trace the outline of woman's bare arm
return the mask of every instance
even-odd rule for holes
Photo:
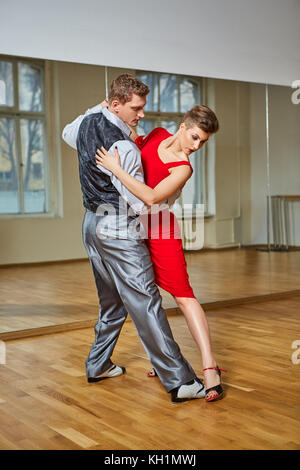
[[[120,161],[117,149],[115,149],[115,157],[109,153],[102,147],[101,150],[97,150],[97,154],[95,156],[98,164],[111,171],[121,182],[127,189],[131,192],[148,206],[161,203],[175,194],[177,190],[182,188],[190,177],[192,172],[189,166],[185,165],[172,168],[170,175],[163,180],[154,188],[152,188],[137,180],[123,169],[120,164]]]

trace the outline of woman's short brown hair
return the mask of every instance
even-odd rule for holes
[[[117,99],[123,104],[130,101],[133,93],[141,97],[146,96],[150,90],[148,86],[147,86],[138,79],[132,75],[128,74],[122,74],[112,81],[109,94],[108,96],[108,100],[110,104],[115,99]]]
[[[197,126],[204,131],[208,133],[216,133],[219,129],[219,123],[217,118],[214,112],[208,107],[204,105],[196,105],[190,110],[186,113],[182,121],[186,124],[187,128],[191,128],[192,127]]]

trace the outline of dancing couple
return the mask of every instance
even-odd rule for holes
[[[86,210],[83,223],[83,238],[95,279],[99,300],[99,319],[95,326],[95,340],[86,361],[86,374],[89,382],[96,382],[121,375],[125,372],[125,368],[113,364],[111,357],[125,319],[129,313],[153,367],[148,376],[158,376],[173,402],[181,402],[204,397],[207,402],[215,401],[223,397],[220,371],[213,355],[209,329],[206,317],[190,286],[178,223],[174,215],[169,209],[192,174],[193,170],[189,161],[189,155],[201,148],[213,133],[217,132],[219,125],[215,114],[207,107],[198,105],[187,112],[177,132],[173,136],[163,128],[154,129],[148,136],[137,136],[133,129],[144,116],[143,109],[150,89],[133,75],[122,74],[112,82],[108,100],[88,110],[65,127],[62,134],[64,141],[78,151],[80,181]],[[184,357],[173,337],[157,285],[171,293],[185,317],[191,333],[201,352],[205,386]],[[158,216],[151,217],[153,207],[158,211]]]

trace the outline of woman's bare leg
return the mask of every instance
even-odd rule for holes
[[[209,367],[216,367],[216,362],[213,355],[209,327],[205,313],[197,299],[184,297],[175,297],[176,303],[183,313],[187,322],[188,327],[195,341],[201,352],[203,369]],[[216,370],[204,371],[204,377],[206,388],[208,388],[220,384],[220,378]],[[207,398],[210,398],[217,394],[213,391],[208,394]]]

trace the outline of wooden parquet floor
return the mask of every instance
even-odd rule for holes
[[[136,449],[252,449],[300,449],[299,407],[300,387],[300,364],[292,363],[292,354],[300,360],[300,330],[299,325],[300,295],[290,298],[210,310],[207,314],[215,353],[219,366],[228,370],[223,376],[226,392],[224,400],[208,404],[202,399],[180,404],[173,404],[157,378],[146,378],[149,363],[134,327],[130,321],[125,323],[114,353],[114,363],[126,366],[126,375],[95,384],[88,384],[85,377],[84,362],[94,338],[93,328],[89,328],[44,336],[15,340],[6,342],[6,364],[0,365],[0,449],[67,449],[71,450],[96,449],[115,450]],[[199,353],[182,316],[174,316],[169,318],[174,335],[186,357],[200,377],[202,367]],[[298,339],[298,351],[292,345]]]
[[[2,335],[11,332],[42,328],[46,329],[56,325],[73,325],[80,322],[96,321],[98,314],[98,300],[90,265],[88,260],[26,266],[0,267],[0,339],[8,339]],[[278,295],[297,290],[300,294],[300,251],[266,253],[252,249],[243,249],[213,250],[194,252],[185,252],[190,280],[196,296],[202,305],[208,308],[219,302],[241,301],[241,299],[249,300],[259,296]],[[176,308],[176,303],[170,294],[160,289],[165,309],[170,310]]]

